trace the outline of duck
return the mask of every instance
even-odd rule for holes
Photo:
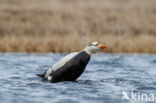
[[[91,55],[107,47],[104,45],[99,44],[97,41],[93,41],[95,42],[90,43],[82,50],[78,52],[73,52],[67,55],[61,59],[52,66],[46,70],[45,71],[44,73],[40,74],[36,74],[38,77],[42,78],[43,81],[47,81],[53,83],[61,82],[66,81],[76,81],[81,75],[84,71],[89,61],[90,61]]]

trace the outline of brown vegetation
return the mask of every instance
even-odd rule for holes
[[[88,42],[95,41],[99,41],[107,46],[106,52],[135,52],[152,53],[156,53],[156,47],[155,49],[156,41],[156,0],[28,0],[0,0],[0,51],[3,52],[66,52],[77,51],[83,48]]]

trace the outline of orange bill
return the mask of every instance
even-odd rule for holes
[[[99,45],[98,48],[103,49],[107,47],[104,45]]]

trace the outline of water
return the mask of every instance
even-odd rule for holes
[[[62,82],[53,84],[51,83],[42,82],[40,78],[36,77],[34,74],[41,73],[65,55],[66,54],[54,54],[50,53],[46,54],[37,54],[33,53],[29,54],[17,53],[0,53],[0,103],[134,103],[156,103],[156,55],[140,54],[142,55],[136,54],[97,54],[93,55],[85,71],[81,76],[76,82]],[[143,98],[144,100],[142,101],[139,100],[139,96],[141,97],[142,94],[146,94],[149,98]],[[130,100],[123,99],[122,101],[121,99],[123,96],[123,92],[127,94]],[[131,97],[132,92],[136,93],[137,96],[134,98],[138,101],[134,101]],[[150,99],[151,95],[155,96],[154,97],[154,101],[144,101],[146,99]]]

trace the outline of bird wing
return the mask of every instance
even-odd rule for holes
[[[57,62],[51,67],[47,70],[45,78],[46,76],[46,78],[52,73],[50,72],[55,71],[61,67],[67,62],[78,54],[78,52],[75,52],[71,53],[67,55]]]

